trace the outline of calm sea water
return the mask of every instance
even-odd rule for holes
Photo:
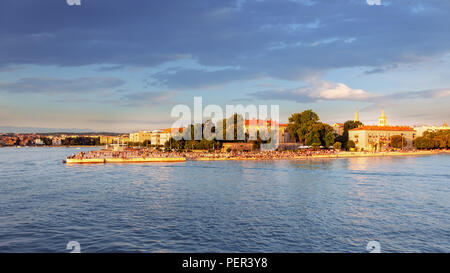
[[[368,241],[375,240],[380,242],[382,252],[450,252],[450,156],[394,157],[260,162],[249,161],[165,163],[117,165],[65,165],[60,162],[65,156],[81,151],[69,148],[1,148],[0,153],[0,252],[69,252],[65,248],[68,242],[74,240],[80,243],[82,252],[364,252]]]

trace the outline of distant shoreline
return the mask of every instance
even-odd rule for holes
[[[63,145],[57,146],[47,146],[43,145],[45,146],[18,146],[20,147],[14,146],[0,146],[0,148],[98,148],[105,147],[105,145],[101,145],[95,146],[88,145],[70,146]]]

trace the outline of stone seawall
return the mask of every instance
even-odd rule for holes
[[[158,162],[182,162],[186,161],[186,158],[182,157],[178,158],[166,158],[162,157],[160,158],[154,157],[156,158],[130,158],[126,159],[118,158],[108,158],[102,159],[104,158],[86,159],[66,159],[65,163],[68,164],[92,164],[113,163],[137,163]]]

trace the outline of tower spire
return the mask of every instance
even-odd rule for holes
[[[381,116],[379,118],[379,126],[387,126],[387,116],[385,114],[384,107],[382,110]]]
[[[358,109],[356,109],[354,119],[355,122],[359,121],[359,116]]]

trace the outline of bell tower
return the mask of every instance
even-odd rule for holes
[[[379,118],[379,126],[387,126],[387,116],[385,114],[384,107],[381,114],[381,116]]]
[[[356,109],[354,119],[355,122],[359,121],[359,116],[358,109]]]

